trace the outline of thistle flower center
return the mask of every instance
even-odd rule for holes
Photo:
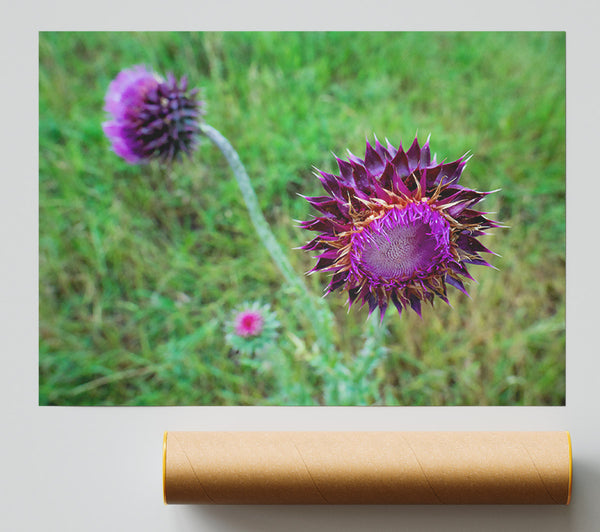
[[[425,203],[410,203],[403,208],[395,207],[379,218],[374,220],[361,231],[353,235],[351,257],[354,268],[363,272],[373,279],[384,282],[407,280],[414,277],[425,276],[432,272],[439,263],[450,256],[450,228],[448,223],[440,214]]]
[[[262,330],[264,320],[260,313],[251,311],[244,311],[239,313],[235,320],[235,332],[240,336],[245,337],[258,335]]]

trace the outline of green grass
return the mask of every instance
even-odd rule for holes
[[[424,308],[423,319],[407,313],[386,318],[385,352],[371,375],[343,383],[356,404],[425,405],[559,405],[565,403],[565,33],[40,33],[40,404],[212,405],[233,404],[323,404],[325,381],[312,327],[255,234],[234,178],[218,150],[206,140],[194,155],[167,175],[159,166],[129,166],[112,153],[101,129],[105,89],[121,68],[144,63],[162,73],[186,74],[206,102],[206,120],[232,141],[248,171],[266,217],[299,275],[313,267],[310,255],[293,249],[312,237],[298,229],[294,220],[308,219],[314,212],[297,194],[321,195],[320,185],[311,170],[337,171],[333,155],[363,154],[366,136],[409,144],[417,131],[421,142],[431,133],[431,147],[440,159],[453,160],[470,150],[474,155],[463,175],[464,185],[481,190],[502,189],[484,201],[485,209],[511,228],[495,230],[484,242],[501,255],[492,261],[499,271],[475,266],[470,270],[479,283],[470,283],[471,300],[449,287],[452,309],[440,302]],[[270,303],[281,323],[279,346],[268,355],[249,362],[225,345],[223,323],[237,304],[255,299]],[[336,318],[335,337],[348,367],[357,361],[367,327],[365,309],[347,312],[343,293],[326,298]],[[315,275],[305,279],[313,294],[320,294],[328,277]]]

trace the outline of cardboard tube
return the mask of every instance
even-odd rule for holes
[[[569,504],[571,489],[571,448],[569,432],[166,432],[164,438],[163,461],[163,482],[165,503],[192,504]]]

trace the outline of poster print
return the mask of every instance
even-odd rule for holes
[[[109,33],[60,32],[39,34],[40,401],[41,405],[563,405],[565,398],[565,34],[556,32],[392,33],[343,32]]]

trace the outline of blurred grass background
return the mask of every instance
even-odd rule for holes
[[[293,298],[255,234],[233,176],[217,149],[205,140],[191,160],[175,167],[168,177],[158,166],[129,166],[112,153],[101,129],[105,88],[122,68],[144,63],[158,72],[188,76],[191,85],[201,87],[209,123],[230,139],[246,166],[266,216],[295,269],[301,274],[313,266],[309,253],[292,250],[313,236],[298,230],[295,222],[315,214],[298,194],[321,195],[321,187],[311,168],[337,172],[334,155],[363,154],[366,136],[409,145],[417,131],[421,144],[431,132],[431,147],[440,159],[454,160],[469,150],[474,154],[462,178],[465,185],[480,190],[503,189],[486,200],[482,207],[511,228],[497,230],[483,242],[502,256],[491,258],[498,271],[473,265],[471,272],[479,283],[469,283],[470,300],[450,287],[451,308],[440,301],[424,308],[423,319],[407,311],[400,319],[390,309],[385,344],[389,351],[373,376],[380,400],[364,397],[356,404],[419,405],[560,405],[565,403],[565,34],[559,33],[40,33],[39,104],[40,404],[107,405],[322,404],[321,381],[311,373],[304,347],[315,342],[308,318],[292,310]],[[224,343],[223,323],[234,306],[253,299],[270,303],[281,323],[280,348],[271,360],[245,365]],[[349,363],[362,345],[367,309],[347,311],[345,294],[336,293],[326,298],[337,318],[337,340]],[[319,295],[328,277],[313,275],[306,282]]]

